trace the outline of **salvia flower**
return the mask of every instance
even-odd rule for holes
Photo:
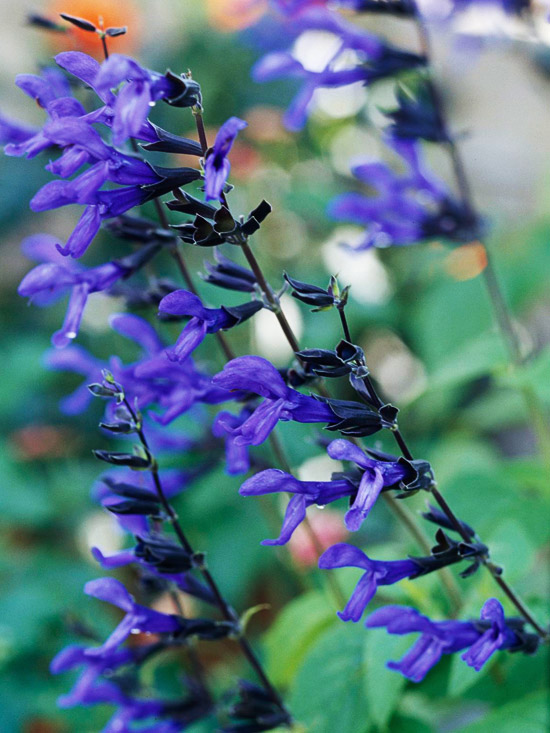
[[[339,14],[318,6],[305,10],[292,19],[291,32],[293,36],[302,31],[322,31],[332,33],[338,38],[339,48],[322,71],[308,71],[290,52],[274,52],[267,55],[257,63],[253,70],[253,78],[257,81],[268,81],[284,77],[299,78],[303,83],[301,89],[291,103],[284,117],[285,126],[294,131],[301,129],[307,120],[308,110],[315,92],[319,88],[334,88],[360,82],[366,85],[405,70],[414,68],[424,63],[424,59],[420,56],[392,47],[377,37],[344,20]],[[358,60],[351,67],[345,58],[350,50]]]
[[[88,648],[77,645],[70,645],[59,652],[50,663],[50,671],[55,675],[77,667],[84,667],[72,690],[58,699],[58,705],[63,708],[89,704],[97,694],[98,688],[97,682],[105,671],[114,671],[125,665],[132,664],[135,660],[135,655],[131,649],[117,649],[104,656],[88,655]],[[102,682],[99,691],[117,692],[115,686],[110,683]]]
[[[394,463],[378,461],[368,457],[361,449],[347,441],[339,439],[330,443],[327,449],[329,456],[338,460],[352,460],[364,469],[359,481],[354,475],[336,474],[331,481],[301,481],[281,470],[269,469],[259,472],[244,482],[239,491],[244,496],[251,496],[282,492],[294,494],[288,504],[280,536],[275,540],[264,540],[261,544],[285,544],[305,517],[307,508],[313,505],[324,506],[345,497],[350,499],[351,504],[345,516],[345,526],[350,531],[357,531],[360,527],[374,505],[379,494],[384,488],[400,486],[402,481],[415,481],[416,471],[406,460],[400,460]]]
[[[227,157],[236,138],[239,132],[248,126],[246,122],[237,117],[233,116],[226,121],[220,128],[217,135],[213,146],[211,152],[206,155],[204,166],[205,174],[205,196],[207,201],[214,200],[222,201],[222,193],[225,187],[230,170],[230,163]]]
[[[102,65],[94,81],[95,88],[100,95],[109,95],[112,90],[122,84],[113,105],[114,120],[112,128],[114,144],[119,145],[129,138],[139,136],[141,127],[148,117],[152,103],[162,99],[178,106],[192,106],[200,101],[200,88],[196,81],[176,76],[168,71],[165,75],[143,68],[132,58],[119,54],[112,54]]]
[[[247,445],[242,445],[237,442],[238,434],[237,429],[243,425],[253,413],[254,409],[251,405],[245,405],[238,415],[225,411],[218,413],[212,427],[212,431],[214,436],[225,439],[226,471],[229,475],[238,475],[247,472],[250,468],[250,458]],[[232,431],[228,433],[228,429]]]
[[[237,306],[214,309],[205,307],[197,295],[185,290],[178,290],[164,297],[159,304],[159,312],[177,316],[192,316],[179,337],[173,349],[169,351],[169,357],[179,361],[185,361],[195,348],[201,344],[207,333],[214,333],[231,328],[243,322],[263,308],[261,301],[254,301]]]
[[[360,620],[368,604],[376,593],[378,587],[384,585],[391,585],[403,579],[417,576],[419,572],[419,565],[412,559],[393,561],[380,561],[372,560],[358,548],[342,542],[333,546],[324,552],[319,559],[319,567],[323,569],[331,569],[345,567],[356,567],[365,570],[343,611],[337,613],[343,621],[352,621],[356,622]]]
[[[110,603],[118,607],[126,613],[124,618],[104,643],[99,647],[88,650],[88,656],[106,656],[116,649],[133,633],[175,633],[181,629],[181,623],[178,617],[158,612],[136,603],[131,595],[119,581],[113,578],[102,578],[86,583],[83,592],[96,598]]]
[[[265,441],[279,420],[286,421],[291,420],[302,423],[332,423],[335,416],[330,408],[313,397],[302,394],[287,386],[276,368],[264,358],[257,356],[243,356],[232,360],[224,367],[223,371],[213,377],[212,381],[215,386],[230,390],[241,390],[251,392],[265,398],[258,408],[239,427],[233,427],[227,422],[220,420],[218,424],[223,424],[227,433],[234,434],[236,445],[259,445]]]
[[[329,214],[336,219],[342,219],[366,226],[365,239],[355,248],[359,250],[396,245],[410,245],[421,241],[440,238],[454,242],[471,241],[479,236],[479,224],[468,210],[454,198],[445,185],[426,170],[421,155],[419,144],[411,140],[388,138],[387,143],[404,161],[409,170],[403,175],[398,175],[387,165],[379,162],[358,164],[352,169],[355,176],[368,186],[377,189],[379,195],[370,197],[352,192],[337,196],[329,205]]]
[[[284,492],[293,494],[287,507],[280,535],[276,540],[262,540],[262,545],[283,545],[289,541],[294,531],[305,518],[307,506],[316,505],[323,506],[344,497],[348,497],[354,494],[356,490],[352,483],[345,479],[324,482],[318,481],[300,481],[290,474],[277,469],[268,469],[257,473],[242,484],[239,493],[244,496],[255,496],[273,493]]]
[[[18,293],[42,305],[46,305],[62,296],[69,291],[71,293],[63,327],[52,336],[53,345],[60,348],[67,346],[77,335],[89,294],[110,290],[115,283],[133,274],[149,261],[159,251],[160,245],[151,245],[125,257],[93,268],[83,268],[59,255],[53,245],[56,240],[48,235],[38,235],[29,239],[24,250],[27,254],[39,259],[46,257],[47,261],[37,266],[26,275],[18,287]],[[43,251],[43,244],[51,244],[51,249],[47,253]],[[39,236],[43,241],[38,244]]]
[[[368,628],[385,627],[390,634],[404,634],[420,632],[421,636],[400,662],[390,662],[386,665],[391,669],[398,671],[413,681],[420,682],[443,655],[468,650],[461,656],[464,661],[478,671],[497,650],[505,649],[533,654],[538,644],[538,636],[523,632],[523,622],[516,619],[506,619],[501,605],[497,599],[491,598],[482,607],[480,621],[432,621],[412,608],[396,606],[387,606],[379,609],[369,616],[366,622]]]

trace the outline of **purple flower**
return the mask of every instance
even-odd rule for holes
[[[84,668],[70,693],[62,696],[58,699],[58,705],[63,708],[93,704],[100,702],[111,702],[118,703],[122,695],[116,686],[108,682],[103,681],[96,684],[101,675],[107,670],[115,670],[134,661],[134,655],[131,649],[117,649],[104,656],[90,656],[88,648],[75,645],[70,645],[61,651],[55,656],[50,665],[50,670],[54,675],[77,667],[84,666]]]
[[[103,657],[108,656],[116,649],[133,633],[174,633],[181,629],[181,624],[177,617],[158,612],[136,603],[133,598],[119,581],[113,578],[102,578],[85,583],[84,592],[96,598],[110,603],[125,611],[125,617],[104,643],[99,647],[88,650],[87,654],[91,657]]]
[[[71,346],[61,352],[49,352],[46,356],[47,366],[54,369],[75,371],[85,377],[84,383],[69,397],[62,402],[61,409],[68,414],[76,414],[85,410],[92,398],[87,386],[90,382],[97,382],[102,368],[107,368],[119,383],[124,384],[125,392],[131,402],[137,400],[138,407],[142,410],[154,404],[158,405],[163,411],[160,415],[149,411],[149,418],[162,425],[168,424],[198,403],[217,404],[233,398],[226,390],[212,384],[211,378],[197,370],[192,360],[188,359],[182,364],[172,362],[166,357],[165,348],[153,327],[142,318],[128,314],[117,314],[110,317],[110,326],[123,336],[132,340],[142,348],[142,356],[138,361],[125,366],[118,357],[111,357],[107,363],[101,362],[83,349]]]
[[[334,34],[340,42],[338,49],[322,71],[308,71],[290,52],[278,52],[270,53],[258,62],[252,71],[254,80],[262,82],[289,76],[303,80],[303,85],[286,112],[284,120],[287,127],[295,131],[301,129],[305,124],[310,103],[317,88],[333,88],[360,82],[368,84],[405,69],[413,68],[424,62],[422,57],[390,47],[377,37],[344,20],[339,14],[318,6],[313,6],[308,9],[305,3],[281,3],[282,8],[285,4],[289,10],[282,10],[287,14],[292,13],[298,8],[304,7],[304,11],[292,16],[290,30],[292,37],[303,31],[318,30]],[[359,57],[359,62],[348,68],[341,68],[349,51],[353,51],[355,57]]]
[[[341,543],[333,546],[324,552],[319,559],[319,567],[323,569],[330,569],[344,567],[357,567],[365,570],[344,610],[337,615],[344,621],[359,621],[364,612],[366,607],[375,594],[379,585],[391,585],[405,578],[414,577],[420,570],[419,566],[412,560],[386,561],[378,561],[372,560],[358,548],[345,543]]]
[[[248,450],[248,446],[237,443],[236,440],[239,434],[235,434],[236,430],[246,422],[253,412],[253,408],[249,406],[245,406],[237,416],[226,411],[219,412],[213,424],[212,431],[215,437],[225,438],[226,472],[230,475],[237,475],[245,473],[250,469],[250,458]]]
[[[180,362],[185,361],[189,356],[203,341],[207,333],[215,333],[221,330],[230,328],[246,320],[263,307],[260,301],[254,301],[238,307],[213,309],[204,307],[199,297],[195,294],[185,290],[177,290],[164,297],[159,304],[159,312],[179,316],[192,316],[180,335],[173,349],[168,352],[170,357]]]
[[[34,128],[30,128],[18,122],[5,117],[6,116],[0,114],[0,144],[17,144],[25,142],[34,136],[38,131]]]
[[[292,475],[276,469],[269,469],[259,472],[244,482],[239,491],[242,496],[255,496],[278,492],[286,492],[294,494],[288,504],[280,536],[274,540],[263,540],[262,545],[281,545],[287,543],[298,525],[305,519],[307,507],[315,504],[323,506],[343,497],[348,497],[355,493],[356,489],[347,479],[323,482],[317,481],[299,481]]]
[[[24,242],[23,247],[25,253],[34,258],[45,261],[29,272],[19,285],[18,294],[27,297],[41,305],[47,305],[61,297],[70,290],[71,294],[63,328],[52,336],[52,343],[59,348],[65,347],[77,336],[81,320],[88,297],[91,293],[109,290],[119,279],[126,278],[141,267],[156,253],[157,249],[154,245],[139,251],[124,258],[92,268],[84,268],[60,255],[59,250],[63,249],[57,242],[53,248],[54,238],[48,235],[35,235]]]
[[[338,439],[331,442],[327,448],[328,455],[335,460],[351,461],[364,469],[353,503],[346,514],[345,521],[347,529],[351,531],[357,531],[375,503],[381,491],[387,487],[398,485],[401,480],[411,475],[411,465],[401,461],[379,461],[369,457],[359,447],[344,439]]]
[[[306,396],[287,386],[279,373],[271,363],[259,356],[243,356],[232,360],[224,367],[223,371],[213,377],[212,381],[215,386],[228,390],[241,390],[254,393],[266,398],[243,423],[234,428],[227,422],[218,421],[225,427],[227,433],[233,434],[236,445],[259,445],[265,441],[279,420],[286,421],[291,420],[302,423],[329,423],[335,421],[335,416],[328,406],[310,396]]]
[[[386,142],[404,161],[408,169],[404,175],[398,175],[387,165],[379,162],[363,163],[355,166],[352,170],[355,176],[367,186],[377,189],[378,196],[368,197],[358,193],[346,193],[333,199],[329,207],[329,215],[336,219],[342,219],[366,226],[365,240],[355,248],[359,250],[394,245],[407,245],[435,237],[442,237],[456,241],[472,241],[477,224],[471,214],[455,201],[445,185],[428,172],[422,160],[420,146],[416,141],[392,138],[387,138]]]
[[[285,544],[305,517],[307,508],[312,505],[324,506],[344,497],[353,497],[353,501],[345,516],[345,523],[348,531],[357,531],[366,517],[384,487],[396,485],[411,472],[407,463],[379,461],[368,457],[360,448],[345,440],[339,439],[330,443],[327,449],[329,456],[335,459],[353,461],[365,470],[359,482],[345,477],[330,481],[300,481],[293,476],[280,470],[270,469],[259,472],[244,482],[239,491],[243,496],[253,496],[279,492],[294,493],[288,504],[280,536],[275,540],[265,540],[261,543],[266,545]]]
[[[220,128],[217,135],[211,152],[206,157],[204,165],[205,175],[205,188],[206,200],[217,200],[222,201],[221,196],[230,172],[230,164],[227,157],[236,137],[241,130],[247,127],[247,123],[237,117],[233,116],[226,121]]]
[[[494,652],[499,649],[514,646],[517,640],[516,634],[507,627],[503,608],[497,599],[492,598],[487,601],[481,609],[480,618],[482,622],[488,622],[489,626],[470,647],[461,657],[468,665],[479,671]]]
[[[177,95],[178,89],[174,82],[165,76],[141,67],[135,60],[120,54],[112,54],[101,66],[94,80],[94,86],[100,96],[106,97],[122,83],[124,84],[116,96],[113,106],[113,113],[114,117],[112,127],[114,145],[120,145],[131,137],[138,137],[141,129],[147,119],[152,104],[159,99]]]
[[[107,263],[96,268],[84,269],[53,263],[44,263],[31,270],[24,278],[18,288],[18,294],[32,299],[36,296],[42,297],[47,296],[50,300],[61,296],[70,289],[71,293],[63,327],[53,335],[52,342],[58,348],[65,347],[77,336],[81,320],[89,294],[109,289],[114,283],[125,275],[125,270],[115,263]]]
[[[376,611],[368,617],[365,625],[369,628],[385,627],[390,634],[403,634],[420,632],[421,636],[400,662],[390,662],[386,665],[416,682],[422,681],[430,669],[438,662],[442,655],[469,649],[462,657],[468,664],[478,671],[496,650],[517,647],[521,642],[519,636],[507,625],[501,604],[494,597],[486,602],[481,611],[481,622],[446,621],[434,622],[418,613],[415,609],[397,606],[386,606]]]

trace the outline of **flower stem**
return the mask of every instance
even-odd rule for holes
[[[434,78],[432,60],[433,56],[428,29],[417,7],[417,3],[413,1],[415,12],[415,21],[419,38],[419,44],[427,65],[427,84],[438,123],[445,139],[462,204],[466,212],[474,219],[478,218],[472,191],[462,155],[459,146],[450,132],[442,98]],[[486,256],[486,265],[482,273],[497,323],[508,348],[512,365],[516,371],[523,363],[520,344],[504,294],[496,273],[491,254],[486,244],[483,244]],[[550,472],[550,431],[548,422],[533,387],[528,384],[519,388],[526,406],[532,428],[535,433],[540,452]]]
[[[138,418],[129,401],[125,398],[124,403],[137,427],[137,434],[143,447],[151,462],[151,472],[157,495],[181,545],[191,556],[195,553],[181,525],[174,509],[167,499],[162,486],[157,463],[151,451],[143,429],[139,424]],[[271,698],[287,716],[290,722],[290,717],[279,694],[269,679],[245,635],[241,633],[236,640],[240,648],[261,682],[264,688]],[[235,612],[226,600],[210,571],[205,567],[201,567],[200,572],[213,595],[217,605],[224,619],[231,622],[238,622],[238,618]]]

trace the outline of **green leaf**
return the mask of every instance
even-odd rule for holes
[[[266,663],[269,675],[275,684],[284,686],[291,683],[299,667],[308,651],[322,633],[330,626],[339,623],[335,612],[331,605],[321,593],[312,592],[301,596],[289,603],[280,613],[265,638],[266,654]]]
[[[400,674],[387,668],[386,661],[399,659],[411,645],[410,638],[390,635],[380,630],[369,630],[365,639],[364,648],[364,660],[366,668],[365,680],[365,691],[371,717],[374,723],[380,728],[384,728],[398,704],[407,679]]]
[[[436,389],[452,387],[486,375],[506,366],[508,362],[506,351],[502,338],[498,333],[491,331],[482,334],[464,344],[440,365],[427,379],[428,389]]]
[[[535,548],[530,538],[517,520],[509,518],[498,524],[492,533],[487,537],[486,541],[491,551],[491,557],[496,564],[500,565],[504,568],[506,580],[512,583],[517,581],[531,568],[534,558]]]
[[[492,711],[476,723],[471,723],[464,727],[457,729],[455,733],[487,733],[491,731],[498,731],[498,733],[539,733],[548,729],[549,716],[548,711],[548,695],[546,691],[541,691],[509,703]]]
[[[516,367],[512,372],[506,372],[499,376],[499,383],[505,386],[511,387],[515,389],[532,388],[536,391],[538,398],[546,403],[550,402],[550,346],[546,346],[537,356],[520,367]]]
[[[461,658],[461,653],[457,653],[452,656],[450,673],[448,685],[448,696],[459,698],[463,693],[482,679],[487,673],[491,667],[491,663],[495,661],[497,657],[494,655],[482,668],[478,673]]]
[[[293,713],[297,722],[304,725],[309,733],[366,733],[370,726],[368,704],[365,693],[365,670],[363,662],[364,629],[353,624],[339,624],[328,629],[310,651],[297,673],[295,683],[289,699],[289,706]]]

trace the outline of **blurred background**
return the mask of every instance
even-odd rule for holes
[[[492,549],[494,558],[543,622],[548,620],[548,527],[550,488],[518,389],[527,379],[547,411],[550,402],[549,177],[550,41],[548,26],[527,29],[518,22],[495,15],[465,17],[457,35],[440,28],[434,40],[437,63],[454,129],[462,134],[461,143],[477,200],[491,225],[488,243],[530,361],[519,374],[511,375],[482,281],[483,251],[475,244],[451,250],[440,243],[352,254],[340,245],[357,241],[361,230],[329,222],[324,211],[332,196],[355,187],[348,165],[359,157],[383,157],[381,109],[391,106],[394,85],[382,83],[369,93],[359,87],[318,91],[308,129],[297,136],[286,132],[280,118],[295,89],[291,83],[254,84],[249,69],[278,35],[262,4],[239,0],[165,0],[160,4],[129,0],[55,0],[39,3],[0,4],[0,111],[7,116],[40,125],[43,113],[12,84],[17,72],[34,73],[60,50],[79,49],[99,55],[94,35],[45,33],[25,22],[32,11],[54,19],[60,11],[130,29],[126,37],[111,40],[111,50],[136,55],[143,64],[156,70],[190,71],[202,85],[209,138],[231,114],[249,122],[231,154],[234,211],[247,213],[265,197],[275,208],[255,240],[254,247],[274,286],[279,288],[281,271],[323,286],[331,273],[352,287],[348,318],[383,393],[402,410],[400,422],[416,454],[432,461],[443,492],[462,519],[474,525]],[[29,305],[15,293],[18,283],[32,265],[19,251],[22,239],[39,231],[65,238],[78,216],[70,207],[41,215],[30,212],[27,201],[48,178],[42,162],[3,157],[0,163],[0,287],[2,371],[0,417],[4,446],[0,454],[0,666],[1,730],[46,733],[99,730],[111,714],[105,709],[58,711],[54,700],[69,688],[71,675],[51,676],[47,666],[57,650],[74,640],[79,627],[91,626],[104,638],[117,620],[113,610],[81,594],[84,582],[105,574],[90,557],[89,548],[98,544],[107,554],[125,543],[113,519],[90,500],[90,488],[101,471],[90,450],[109,445],[97,428],[102,406],[94,403],[87,414],[69,418],[59,412],[59,401],[81,383],[74,375],[46,370],[42,359],[63,319],[66,301],[45,310]],[[299,532],[289,551],[295,575],[288,574],[289,552],[259,546],[260,539],[274,535],[257,502],[237,496],[241,479],[227,477],[216,462],[179,501],[195,541],[207,551],[211,567],[237,609],[267,601],[272,607],[252,622],[251,633],[262,632],[268,668],[277,684],[289,690],[291,709],[308,730],[331,733],[517,730],[518,715],[526,722],[521,731],[543,731],[549,655],[541,651],[534,659],[503,654],[480,675],[446,658],[420,687],[384,670],[383,661],[401,653],[392,639],[374,631],[369,643],[361,626],[342,625],[322,600],[313,552]],[[101,359],[117,353],[126,362],[136,357],[134,347],[108,329],[108,316],[123,308],[123,301],[96,294],[90,298],[78,342]],[[280,427],[281,438],[299,477],[326,479],[337,466],[322,454],[309,427],[286,423]],[[383,506],[377,506],[358,538],[374,557],[393,559],[417,550]],[[291,355],[270,312],[264,311],[232,341],[238,353],[260,353],[282,367]],[[315,314],[285,295],[284,306],[303,346],[332,348],[341,337],[336,314]],[[444,618],[446,607],[436,577],[388,589],[384,601],[410,603],[434,618]],[[330,55],[333,39],[325,33],[306,33],[294,44],[295,55],[313,70]],[[462,618],[477,614],[483,602],[496,591],[486,576],[464,580]],[[177,134],[194,136],[191,112],[161,105],[153,120]],[[332,658],[336,645],[347,644],[361,681],[346,686],[324,658]],[[340,509],[312,510],[312,520],[328,543],[344,539]],[[368,26],[415,46],[407,24],[368,21]],[[87,255],[86,264],[99,264],[112,255],[113,245],[104,234]],[[228,680],[227,658],[207,651],[214,676]],[[220,292],[201,282],[200,291],[211,306],[220,306]],[[170,668],[148,670],[170,690],[170,669],[176,674],[177,659]],[[206,342],[197,356],[223,364],[215,346]],[[439,152],[429,149],[428,158],[441,176],[449,174]],[[186,252],[194,272],[201,270],[205,250]],[[184,416],[176,427],[193,436],[193,418]],[[166,466],[180,467],[193,458],[167,456]],[[415,496],[408,505],[416,513],[424,509],[424,497]],[[325,701],[328,686],[339,699],[332,707]],[[174,340],[178,327],[164,325],[167,340]],[[299,596],[296,576],[312,588]],[[117,575],[133,586],[132,571]],[[351,590],[357,576],[342,573]]]

